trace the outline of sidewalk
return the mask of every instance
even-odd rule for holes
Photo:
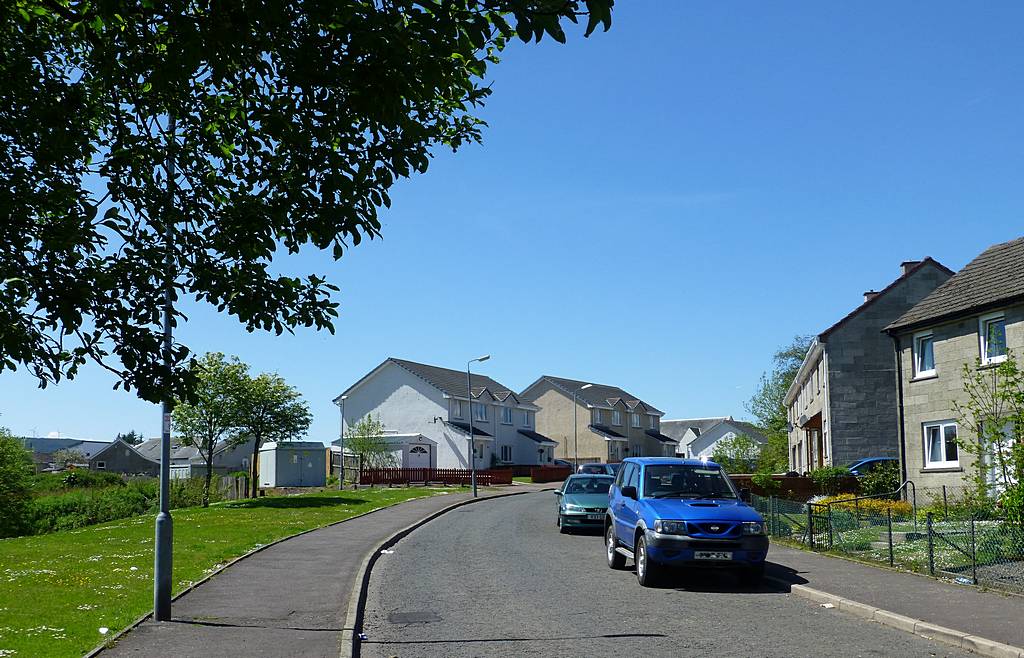
[[[768,575],[792,584],[802,584],[834,595],[917,619],[1018,647],[1024,647],[1024,596],[1008,595],[990,591],[980,591],[977,587],[952,584],[928,577],[862,564],[852,561],[773,544],[768,555],[769,564]]]
[[[245,658],[294,655],[338,658],[341,633],[350,595],[361,564],[366,555],[394,533],[435,512],[471,497],[469,493],[454,493],[413,500],[284,541],[235,564],[174,602],[171,622],[146,621],[119,640],[116,645],[101,652],[103,658],[120,656],[173,657],[209,655]],[[521,485],[479,492],[481,498],[516,492],[535,491],[556,485]]]

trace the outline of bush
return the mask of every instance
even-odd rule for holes
[[[913,518],[913,507],[911,503],[902,500],[880,499],[879,498],[858,500],[855,504],[852,500],[856,497],[852,494],[840,494],[820,499],[819,503],[832,503],[833,518],[835,518],[836,510],[856,511],[863,515],[871,515],[886,516],[890,509],[894,518]]]
[[[858,524],[853,512],[847,511],[841,508],[833,507],[831,513],[831,523],[834,530],[841,532],[856,529]]]
[[[757,472],[751,476],[751,482],[762,490],[766,496],[777,495],[781,487],[781,483],[773,479],[772,474],[768,472]]]
[[[849,470],[843,467],[828,466],[815,469],[810,472],[810,477],[820,491],[824,494],[832,496],[838,494],[842,478],[849,476]]]
[[[66,488],[93,488],[115,486],[123,486],[125,482],[122,476],[117,473],[102,471],[95,471],[80,469],[73,469],[64,473],[62,477],[63,486]]]
[[[34,468],[31,456],[20,441],[9,434],[6,429],[0,427],[0,538],[16,536],[25,532],[29,525],[28,509],[31,498],[31,485]]]
[[[898,463],[885,463],[878,466],[870,471],[860,479],[860,487],[862,495],[876,495],[887,494],[895,491],[901,486],[901,475]]]
[[[1005,491],[1000,498],[1000,503],[1006,516],[1008,522],[1015,525],[1020,526],[1024,525],[1024,483],[1016,483]]]

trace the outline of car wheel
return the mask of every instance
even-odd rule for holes
[[[765,564],[761,563],[756,565],[746,567],[741,570],[738,575],[740,583],[746,586],[753,587],[757,587],[761,585],[764,577],[765,569]]]
[[[567,534],[569,531],[567,527],[564,523],[561,515],[559,515],[558,523],[557,524],[561,534]]]
[[[649,555],[645,537],[640,537],[634,550],[636,573],[639,584],[645,587],[653,587],[657,585],[660,579],[661,573],[661,566],[652,560]]]
[[[615,550],[617,546],[617,541],[615,537],[613,525],[609,524],[605,537],[607,562],[609,567],[613,569],[620,570],[625,567],[626,557]]]

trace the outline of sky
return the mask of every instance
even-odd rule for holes
[[[461,370],[469,359],[489,352],[479,371],[518,391],[545,374],[617,385],[666,412],[666,418],[748,414],[744,407],[776,350],[796,335],[820,332],[899,275],[899,262],[931,256],[956,271],[988,246],[1024,235],[1024,51],[1019,40],[1024,8],[1020,2],[702,3],[630,0],[617,3],[611,30],[585,39],[574,29],[567,43],[513,44],[489,74],[494,93],[479,115],[488,122],[483,144],[436,154],[427,173],[397,185],[392,209],[382,213],[383,239],[365,242],[337,261],[312,250],[285,264],[291,270],[324,273],[341,288],[336,334],[301,329],[294,335],[248,334],[235,319],[194,304],[176,337],[198,353],[215,350],[238,356],[257,372],[277,372],[304,394],[315,417],[308,438],[328,442],[338,435],[338,410],[330,400],[390,355]],[[132,429],[158,437],[160,408],[113,389],[113,378],[93,365],[75,380],[40,390],[25,372],[0,374],[0,422],[18,434],[104,439]]]

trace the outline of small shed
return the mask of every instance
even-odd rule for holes
[[[326,485],[327,451],[324,443],[309,441],[266,442],[260,449],[258,465],[259,473],[259,487],[317,487]]]

